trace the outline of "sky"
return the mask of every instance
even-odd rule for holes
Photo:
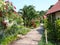
[[[47,10],[50,6],[51,5],[55,4],[58,0],[8,0],[13,3],[14,6],[16,6],[16,11],[18,11],[18,10],[23,8],[25,4],[26,5],[29,6],[27,5],[32,5],[36,7],[34,8],[38,11],[45,10]]]

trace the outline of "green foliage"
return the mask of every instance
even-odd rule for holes
[[[56,20],[56,30],[57,36],[56,34],[57,38],[58,42],[60,39],[60,19]]]
[[[48,11],[43,11],[43,10],[39,12],[40,22],[44,23],[43,22],[43,17],[46,13]]]
[[[17,39],[17,35],[12,35],[10,36],[4,37],[1,42],[0,45],[7,45],[11,43],[12,41]]]
[[[30,31],[29,28],[27,28],[23,26],[19,26],[20,30],[19,28],[18,34],[20,34],[24,35],[28,33]]]
[[[45,15],[46,11],[42,11],[44,10],[40,11],[39,13],[41,16]]]
[[[34,10],[34,6],[30,5],[28,6],[24,6],[22,10],[21,8],[19,11],[22,15],[24,23],[24,25],[28,27],[31,26],[31,20],[37,18],[37,13],[35,9]]]
[[[44,32],[42,38],[39,42],[38,45],[45,45],[45,36]]]
[[[3,45],[7,45],[13,41],[17,39],[17,35],[20,34],[24,35],[28,33],[29,31],[31,31],[23,26],[19,26],[18,24],[18,26],[14,24],[12,27],[7,28],[4,32],[2,36],[2,38],[0,38],[0,44]],[[1,36],[0,35],[0,37],[1,37]]]
[[[26,34],[29,31],[27,29],[24,30],[24,29],[23,29],[24,27],[21,28],[21,26],[23,26],[22,22],[23,23],[23,20],[22,17],[20,15],[18,15],[18,13],[14,10],[14,8],[11,2],[8,1],[2,3],[2,6],[0,5],[1,7],[0,8],[1,11],[0,13],[2,13],[2,16],[0,16],[0,45],[7,45],[13,41],[17,39],[17,35],[21,29],[21,34]],[[8,22],[6,23],[6,22],[4,22],[5,20],[8,20]],[[3,25],[5,23],[6,25]],[[6,27],[5,30],[4,27]],[[12,25],[10,26],[11,23]],[[4,5],[6,3],[6,5]],[[3,21],[4,23],[2,23]],[[12,22],[13,22],[13,25]],[[20,25],[18,26],[18,25]],[[19,27],[20,26],[20,27]]]
[[[47,29],[47,19],[48,18],[44,19],[44,28]]]
[[[3,8],[3,2],[5,2],[1,0],[0,3],[0,9],[2,12]]]
[[[49,26],[47,27],[48,28],[48,39],[52,40],[56,42],[56,41],[59,42],[60,39],[60,20],[56,20],[55,25],[53,25],[53,23],[50,23],[49,21],[47,25]],[[55,40],[57,40],[55,41]],[[55,27],[55,28],[54,28]]]
[[[48,35],[48,39],[51,40],[56,40],[56,36],[54,35],[56,35],[56,31],[55,26],[53,22],[51,22],[51,17],[50,14],[47,18],[47,20],[45,24],[46,26],[44,27],[48,30],[48,34],[46,35]]]
[[[13,35],[17,33],[18,32],[18,28],[17,25],[14,24],[14,25],[10,27],[5,30],[5,35],[9,36],[7,35]]]
[[[40,26],[40,21],[38,20],[36,20],[35,23],[37,27]]]
[[[46,44],[45,38],[45,34],[43,34],[42,38],[39,42],[38,45],[56,45],[52,42],[48,41],[48,44]]]
[[[17,23],[17,24],[22,25],[24,24],[23,21],[22,17],[20,15],[19,17],[15,19]]]
[[[19,34],[25,35],[26,34],[30,31],[26,29],[21,29],[23,30],[20,30]]]
[[[0,44],[3,45],[7,45],[17,38],[16,36],[18,33],[17,34],[18,28],[17,29],[16,25],[13,25],[12,27],[4,30],[2,34],[0,34],[0,38],[1,36],[0,40]],[[1,33],[1,32],[0,31],[0,33]]]
[[[48,40],[57,44],[58,44],[59,41],[60,43],[60,19],[55,20],[54,22],[52,21],[51,20],[51,16],[48,16],[47,21],[46,23],[45,23],[47,27],[45,27],[48,31],[48,35],[47,33],[48,37]]]
[[[3,17],[0,17],[0,21],[1,23],[3,19],[1,18]]]

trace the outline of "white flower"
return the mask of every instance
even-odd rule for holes
[[[4,22],[8,23],[10,21],[8,20],[4,20]]]
[[[6,3],[3,4],[6,5]]]

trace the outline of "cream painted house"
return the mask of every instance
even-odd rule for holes
[[[55,21],[58,19],[60,19],[60,0],[58,0],[58,1],[55,5],[50,8],[46,14],[48,22],[48,24],[52,26],[54,31],[56,29],[56,25]]]
[[[50,8],[46,14],[48,16],[50,16],[52,22],[53,19],[53,21],[60,18],[60,0],[58,0],[58,1],[51,9]]]
[[[60,12],[56,12],[58,13],[55,13],[56,17],[56,19],[60,18]]]

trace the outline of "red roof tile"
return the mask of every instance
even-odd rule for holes
[[[46,15],[49,14],[53,13],[57,11],[60,11],[60,0],[49,10],[48,11],[46,14]]]

